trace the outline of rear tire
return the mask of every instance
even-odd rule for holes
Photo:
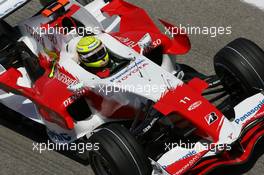
[[[0,64],[6,69],[13,67],[20,66],[18,52],[17,54],[16,40],[18,36],[16,35],[16,31],[7,23],[3,20],[0,20],[0,60]]]
[[[252,95],[258,92],[264,88],[264,53],[262,49],[253,42],[244,38],[240,38],[233,41],[226,46],[217,53],[214,59],[214,65],[217,76],[221,79],[224,87],[230,94],[234,94],[240,97],[247,97]]]
[[[113,124],[100,128],[99,131],[93,134],[90,139],[90,142],[94,144],[99,143],[99,150],[95,151],[89,151],[89,157],[90,163],[96,175],[151,175],[152,169],[151,171],[151,166],[150,162],[147,157],[144,153],[140,145],[136,142],[135,138],[131,135],[127,129],[119,125],[115,124]]]

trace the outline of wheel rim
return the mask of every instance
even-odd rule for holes
[[[98,153],[94,153],[92,156],[93,167],[95,172],[97,173],[95,174],[102,175],[113,175],[111,170],[109,162],[100,154]]]

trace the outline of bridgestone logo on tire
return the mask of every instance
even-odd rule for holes
[[[216,120],[217,122],[218,117],[215,112],[213,112],[209,114],[205,117],[205,119],[208,124],[208,125],[212,125]]]

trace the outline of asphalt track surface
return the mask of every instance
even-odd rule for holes
[[[264,24],[264,12],[260,9],[244,3],[238,0],[201,0],[197,1],[189,0],[130,0],[130,1],[146,9],[154,19],[162,18],[174,24],[178,25],[206,27],[225,27],[232,26],[232,34],[228,35],[219,35],[216,37],[210,37],[210,35],[190,35],[192,46],[192,50],[186,55],[179,57],[179,62],[186,63],[196,68],[204,73],[212,74],[213,70],[212,61],[214,54],[226,44],[236,38],[241,37],[245,37],[251,39],[264,48],[264,32],[263,28]],[[89,166],[84,165],[79,161],[74,159],[74,155],[52,151],[47,151],[41,154],[32,151],[32,147],[33,142],[46,142],[46,138],[44,129],[38,125],[21,119],[12,113],[1,108],[0,113],[0,175],[14,175],[18,174],[23,175],[33,174],[46,175],[60,174],[71,175],[93,175],[92,171]],[[264,152],[264,141],[259,144],[258,148],[248,163],[242,166],[236,166],[225,169],[218,170],[211,174],[222,174],[231,175],[240,174],[257,175],[264,174],[264,156],[260,157]],[[37,1],[33,1],[24,8],[15,13],[13,16],[8,18],[8,21],[14,24],[22,18],[28,17],[40,7]]]

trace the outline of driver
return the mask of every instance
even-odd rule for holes
[[[101,78],[106,78],[110,76],[111,69],[113,65],[108,52],[102,41],[93,36],[87,36],[83,38],[78,42],[77,46],[77,50],[81,64],[82,68],[83,67],[90,72],[95,74]]]

